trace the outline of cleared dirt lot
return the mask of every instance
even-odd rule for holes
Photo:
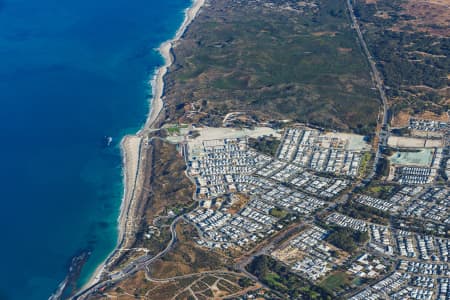
[[[426,139],[415,138],[403,137],[390,136],[388,140],[388,144],[390,147],[399,148],[431,148],[438,147],[438,148],[443,146],[443,144],[442,140]]]

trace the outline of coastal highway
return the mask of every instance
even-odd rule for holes
[[[355,15],[351,0],[346,1],[350,16],[352,26],[355,30],[357,34],[358,39],[365,55],[370,65],[372,78],[379,93],[383,108],[383,115],[380,128],[376,133],[378,140],[378,144],[375,149],[376,151],[373,168],[372,172],[366,180],[370,181],[375,174],[378,163],[381,156],[381,149],[386,146],[389,135],[388,122],[388,115],[389,103],[386,95],[382,78],[376,66],[376,64],[368,48]]]
[[[170,228],[172,237],[171,240],[165,249],[153,257],[148,255],[142,256],[123,268],[121,271],[113,274],[109,274],[107,279],[96,283],[78,292],[72,299],[85,299],[88,295],[97,290],[99,290],[113,283],[120,281],[133,274],[145,267],[145,265],[150,263],[162,256],[172,247],[176,240],[176,234],[174,227],[180,217],[173,219],[173,221]],[[137,179],[141,161],[142,142],[141,141],[138,151],[139,155],[135,178],[132,184],[130,184],[130,190],[131,192],[130,201],[124,201],[125,205],[123,212],[124,220],[128,220],[132,206],[132,199],[134,199],[135,189],[137,185]],[[123,235],[117,248],[121,248],[124,243],[126,230],[126,227],[123,231]],[[149,143],[155,139],[164,139],[155,136],[148,139],[145,144]],[[109,265],[109,262],[114,259],[112,254],[104,265]],[[128,222],[124,221],[124,225],[128,227]],[[104,277],[106,272],[99,276]],[[152,131],[160,130],[159,128]]]
[[[147,266],[164,255],[171,250],[177,239],[175,227],[177,223],[182,217],[181,215],[175,218],[170,225],[171,239],[164,250],[153,256],[147,255],[140,257],[129,264],[120,271],[116,273],[108,275],[108,279],[99,282],[77,293],[72,299],[77,300],[87,299],[90,295],[111,285],[121,281],[134,274],[140,270],[146,269]]]

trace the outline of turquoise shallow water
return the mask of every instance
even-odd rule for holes
[[[148,109],[147,100],[150,93],[147,81],[162,60],[154,49],[163,41],[173,36],[183,19],[183,10],[191,4],[188,0],[148,1],[102,0],[93,1],[83,0],[0,0],[0,186],[1,194],[0,225],[2,229],[0,256],[3,261],[0,276],[0,299],[47,299],[65,276],[70,258],[81,249],[91,248],[93,252],[84,269],[81,279],[86,279],[115,246],[117,235],[117,220],[122,192],[121,161],[118,143],[125,133],[134,132],[143,124]],[[112,147],[105,149],[103,138],[106,134],[114,138]]]

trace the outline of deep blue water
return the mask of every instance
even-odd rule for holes
[[[151,92],[147,82],[154,69],[163,62],[155,49],[161,42],[173,36],[183,19],[183,10],[190,5],[190,0],[0,0],[0,253],[0,299],[47,299],[65,276],[70,258],[80,249],[92,247],[93,253],[83,271],[83,278],[87,278],[115,246],[117,231],[117,220],[122,193],[121,160],[117,144],[125,133],[134,132],[143,124],[148,109],[147,98]],[[105,135],[113,136],[115,144],[112,148],[101,147]]]

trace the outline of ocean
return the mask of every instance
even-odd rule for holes
[[[148,83],[156,67],[164,63],[156,50],[160,43],[172,37],[184,18],[184,10],[192,3],[188,0],[107,0],[0,0],[0,197],[1,201],[0,218],[0,256],[2,262],[0,276],[0,300],[47,299],[65,277],[71,258],[81,250],[92,249],[92,254],[81,273],[80,284],[84,283],[115,246],[117,238],[117,220],[123,191],[119,143],[122,135],[136,132],[144,122],[148,111],[148,99],[151,93]],[[113,136],[111,147],[105,147],[104,136]]]

